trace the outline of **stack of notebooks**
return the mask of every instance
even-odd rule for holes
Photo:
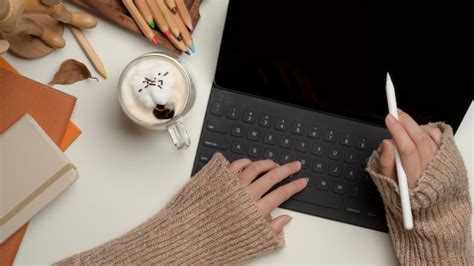
[[[77,171],[74,166],[62,152],[80,135],[80,130],[70,120],[75,104],[76,98],[21,76],[0,56],[0,205],[0,266],[12,264],[27,228],[27,223],[30,219],[70,185],[78,176]]]

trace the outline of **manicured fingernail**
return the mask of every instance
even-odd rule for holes
[[[388,124],[392,124],[396,123],[396,120],[394,116],[390,114],[388,114],[386,118],[386,123]]]
[[[309,181],[309,178],[307,177],[303,177],[305,178],[300,178],[300,182],[305,185],[307,185]]]
[[[292,163],[296,164],[298,167],[301,167],[301,162],[300,161],[296,161]]]

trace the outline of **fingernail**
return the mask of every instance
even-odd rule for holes
[[[304,182],[304,185],[307,185],[309,181],[309,178],[307,177],[303,177],[305,178],[301,178],[299,179],[303,181],[301,182]]]
[[[388,114],[386,118],[386,123],[388,124],[392,124],[396,123],[396,120],[394,116],[390,114]]]
[[[284,221],[283,221],[285,225],[289,223],[292,219],[292,217],[290,216],[285,216],[284,219]]]
[[[295,164],[299,167],[301,167],[301,162],[299,161],[295,161],[294,164]]]

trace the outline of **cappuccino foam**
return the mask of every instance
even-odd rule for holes
[[[169,119],[159,119],[152,113],[155,109],[164,107],[174,110],[174,116],[179,116],[184,110],[188,99],[188,85],[184,75],[175,63],[165,58],[155,57],[144,57],[128,67],[122,79],[120,91],[122,102],[122,107],[134,118],[145,125],[152,126],[166,122]]]

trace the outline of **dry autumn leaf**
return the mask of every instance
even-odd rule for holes
[[[49,82],[49,85],[62,84],[62,85],[75,83],[75,82],[90,78],[98,80],[97,78],[91,76],[91,73],[87,67],[82,63],[76,60],[72,59],[68,59],[61,64],[60,69],[56,73],[52,81]]]

